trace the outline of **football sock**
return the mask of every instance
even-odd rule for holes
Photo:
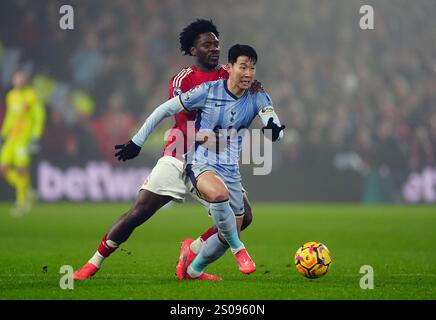
[[[28,191],[29,187],[30,179],[28,174],[22,175],[18,174],[16,178],[16,191],[17,203],[21,203],[22,204],[27,202],[28,198]]]
[[[221,257],[226,252],[229,247],[227,243],[225,244],[220,240],[217,233],[207,239],[204,243],[199,253],[193,261],[188,268],[188,274],[192,277],[198,277],[208,265],[212,263]]]
[[[233,211],[230,206],[229,200],[221,202],[215,203],[210,203],[210,207],[209,209],[212,216],[216,225],[221,232],[222,235],[229,245],[233,253],[235,253],[240,250],[244,248],[243,244],[240,240],[238,236],[236,221]]]
[[[205,241],[211,236],[217,232],[217,230],[215,226],[213,226],[211,227],[204,232],[200,237],[203,241]]]
[[[102,256],[97,250],[94,255],[88,262],[93,264],[94,265],[98,268],[100,268],[103,261],[104,261],[105,257]]]
[[[193,264],[190,264],[187,269],[187,274],[193,278],[196,278],[200,276],[203,272],[201,271],[196,271],[191,265]]]
[[[113,241],[107,239],[107,235],[105,234],[96,252],[93,257],[88,261],[99,268],[100,268],[101,265],[104,259],[108,257],[111,253],[117,249],[119,245]]]
[[[201,248],[203,244],[206,240],[217,232],[217,230],[215,226],[213,226],[208,229],[200,236],[191,243],[190,247],[191,251],[197,254],[199,253]]]
[[[201,237],[201,236],[199,237],[191,243],[190,247],[191,251],[197,254],[199,253],[202,246],[204,242]]]

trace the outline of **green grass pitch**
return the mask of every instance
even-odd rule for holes
[[[102,236],[114,220],[130,206],[125,203],[91,204],[57,203],[38,204],[30,215],[20,219],[9,217],[10,203],[1,203],[0,208],[0,299],[225,299],[249,300],[262,299],[436,299],[436,208],[432,206],[389,206],[260,204],[253,203],[254,220],[250,228],[243,232],[243,240],[258,268],[254,274],[247,276],[239,273],[230,252],[208,268],[207,272],[223,276],[223,282],[181,281],[175,279],[175,264],[179,254],[180,241],[184,238],[197,236],[212,223],[203,208],[196,204],[175,205],[158,213],[135,231],[130,239],[104,263],[99,273],[91,281],[75,282],[73,290],[62,290],[59,285],[61,265],[70,265],[77,269],[94,253]],[[298,247],[305,241],[319,241],[327,245],[333,255],[333,263],[328,274],[324,278],[309,280],[298,274],[293,264],[293,256]],[[359,285],[362,275],[359,271],[362,265],[371,265],[374,271],[374,289],[362,290]]]

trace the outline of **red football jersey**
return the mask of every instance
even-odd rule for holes
[[[197,70],[195,66],[182,69],[179,73],[172,77],[170,81],[169,94],[170,99],[195,87],[205,82],[228,78],[228,73],[224,66],[220,65],[213,71],[208,73]],[[170,137],[163,151],[163,155],[172,156],[183,160],[183,155],[188,150],[187,141],[187,121],[195,121],[197,113],[196,111],[187,112],[183,111],[175,115],[175,124],[171,130]],[[182,153],[178,150],[171,150],[170,147],[175,141],[177,135],[172,135],[173,130],[182,130],[184,137],[184,149]]]

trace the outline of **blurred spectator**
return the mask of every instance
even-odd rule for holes
[[[91,31],[85,35],[82,45],[80,46],[72,56],[70,61],[73,78],[73,82],[81,88],[93,88],[95,84],[96,79],[103,67],[104,58],[100,51],[98,39],[97,35]]]
[[[383,181],[384,189],[388,201],[397,203],[401,201],[401,183],[406,177],[406,173],[404,169],[406,167],[406,155],[401,146],[400,142],[394,134],[393,125],[387,119],[378,125],[376,134],[377,134],[376,142],[374,146],[374,164],[380,175]]]
[[[416,129],[414,136],[412,138],[410,157],[411,164],[411,168],[415,170],[423,169],[428,166],[436,165],[435,159],[436,153],[434,147],[436,146],[431,141],[428,129],[424,126],[421,126]]]
[[[63,118],[61,111],[54,108],[50,108],[49,115],[42,143],[43,143],[43,149],[45,156],[53,162],[58,164],[63,163],[68,159],[76,160],[78,155],[78,141],[75,132],[67,126]]]
[[[73,125],[73,127],[78,143],[77,151],[81,158],[76,162],[80,164],[85,164],[89,161],[94,160],[101,160],[102,158],[98,151],[97,138],[92,129],[92,119],[95,109],[95,103],[91,97],[86,92],[79,90],[75,90],[72,95],[73,108],[74,108],[77,118]]]
[[[435,164],[436,150],[436,22],[431,13],[436,11],[436,2],[432,0],[419,0],[411,6],[408,0],[397,0],[395,5],[387,2],[369,0],[376,13],[375,30],[363,31],[358,27],[360,0],[335,0],[323,2],[316,0],[280,0],[272,2],[257,0],[236,2],[228,0],[217,2],[189,1],[183,4],[173,0],[123,1],[119,0],[83,1],[74,5],[76,31],[60,31],[57,23],[59,3],[55,0],[46,0],[43,5],[33,1],[0,1],[0,37],[3,43],[0,55],[1,90],[5,92],[11,74],[24,62],[31,62],[38,72],[54,77],[55,85],[47,94],[47,101],[61,113],[67,125],[86,133],[76,135],[89,137],[79,140],[80,149],[95,132],[99,153],[108,161],[114,162],[113,144],[126,142],[135,124],[134,118],[141,119],[166,98],[169,78],[191,62],[180,54],[178,39],[180,31],[189,22],[200,17],[213,19],[219,28],[222,48],[221,62],[226,63],[226,48],[237,42],[247,42],[259,51],[258,77],[271,96],[290,135],[280,149],[290,163],[283,163],[283,167],[295,164],[316,165],[326,171],[336,154],[355,152],[363,164],[362,174],[376,181],[378,172],[389,173],[388,181],[401,185],[401,174]],[[76,89],[84,90],[93,102],[93,112],[74,107],[73,95]],[[94,149],[87,148],[86,159],[99,158]],[[156,148],[145,148],[143,153],[156,157]],[[264,24],[266,11],[271,23]],[[231,8],[231,14],[222,8]]]
[[[114,145],[124,143],[130,139],[134,128],[135,128],[136,122],[134,118],[125,110],[124,99],[120,94],[115,93],[109,97],[107,109],[106,113],[94,121],[92,125],[92,131],[96,139],[98,149],[103,159],[108,162],[116,164],[117,160],[114,156]]]

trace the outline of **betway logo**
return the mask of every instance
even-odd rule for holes
[[[102,201],[109,200],[114,201],[135,199],[139,189],[151,170],[150,168],[113,168],[110,164],[103,162],[90,162],[84,168],[80,167],[70,167],[66,169],[61,169],[52,165],[48,161],[43,161],[38,164],[38,192],[41,200],[50,201],[62,200],[79,201],[89,200],[92,201]]]
[[[406,202],[415,203],[421,202],[432,203],[436,202],[436,168],[428,167],[421,171],[421,173],[412,173],[404,184],[403,187],[403,196]]]

